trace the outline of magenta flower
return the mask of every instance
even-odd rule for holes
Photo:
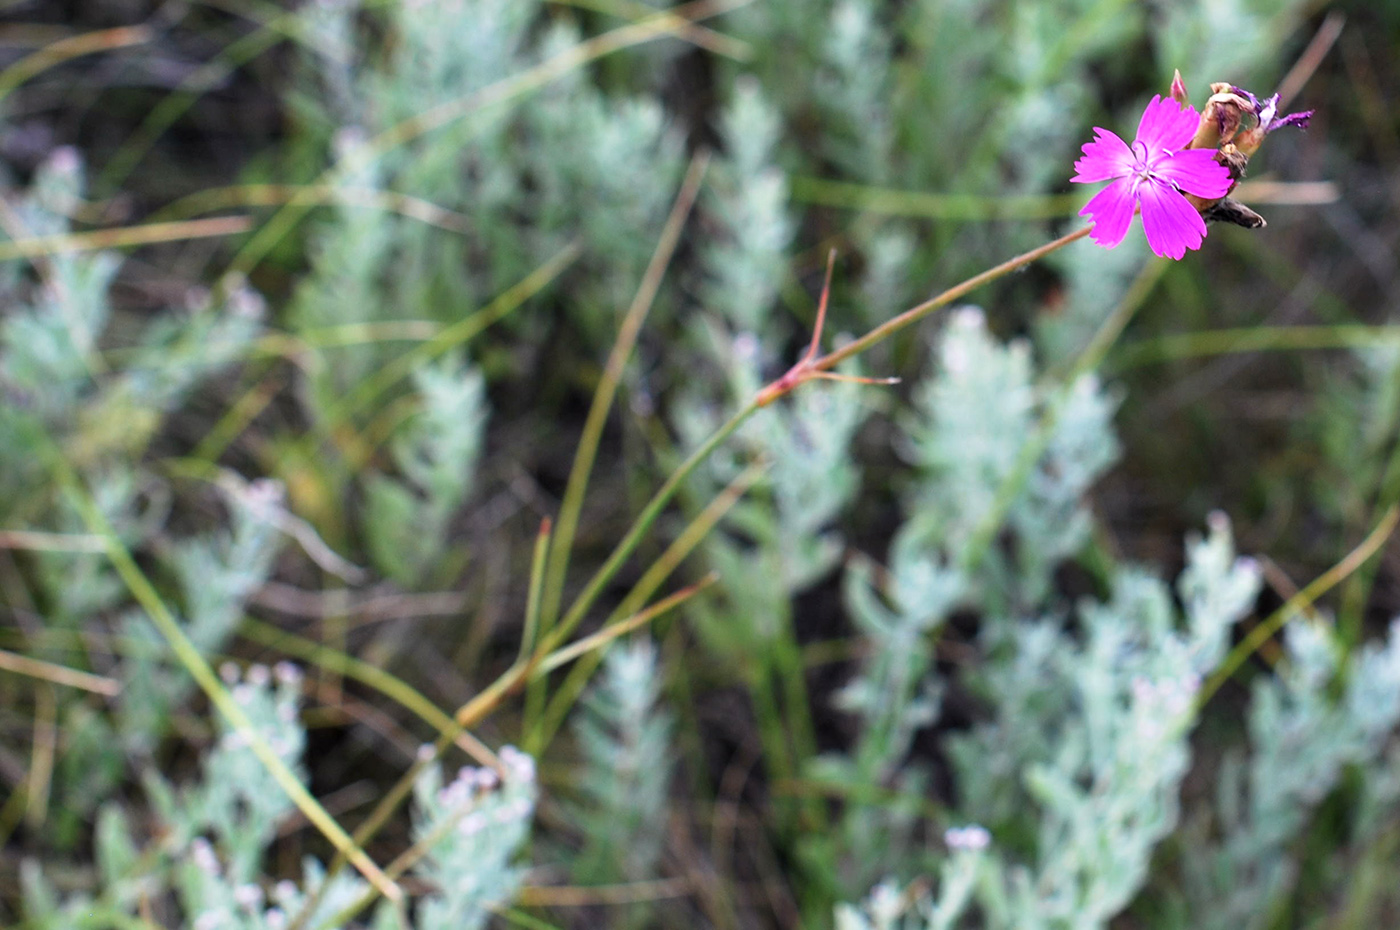
[[[1229,170],[1215,160],[1214,149],[1186,149],[1196,132],[1199,116],[1194,109],[1157,95],[1148,103],[1131,146],[1109,130],[1095,127],[1095,140],[1081,147],[1084,155],[1075,164],[1074,183],[1113,182],[1089,200],[1079,214],[1094,220],[1090,238],[1105,248],[1113,248],[1123,240],[1136,210],[1140,207],[1145,235],[1154,254],[1180,260],[1188,249],[1199,249],[1207,229],[1198,209],[1185,196],[1186,192],[1209,201],[1224,197],[1233,183]]]

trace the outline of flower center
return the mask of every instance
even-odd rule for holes
[[[1146,179],[1151,175],[1150,153],[1146,143],[1135,139],[1131,145],[1131,149],[1135,157],[1134,174],[1139,179]]]

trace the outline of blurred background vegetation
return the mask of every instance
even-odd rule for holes
[[[892,927],[1374,927],[1400,925],[1400,561],[1386,541],[1400,497],[1400,110],[1400,5],[1282,1],[700,0],[664,12],[662,0],[6,0],[0,7],[0,530],[0,923],[30,927],[543,926]],[[1221,80],[1317,110],[1309,130],[1272,136],[1237,196],[1269,219],[1265,230],[1219,227],[1181,263],[1153,258],[1136,232],[1112,252],[1080,241],[863,354],[847,374],[900,377],[898,386],[813,383],[760,412],[683,480],[626,561],[607,562],[653,494],[685,458],[806,348],[828,250],[837,251],[826,344],[858,335],[945,287],[1079,226],[1071,165],[1096,124],[1126,135],[1177,68],[1198,107]],[[378,904],[304,802],[312,797],[384,867],[407,849],[402,902]],[[544,674],[510,680],[517,654],[581,642]],[[419,753],[472,711],[442,774]],[[415,786],[408,809],[384,803],[406,774]]]

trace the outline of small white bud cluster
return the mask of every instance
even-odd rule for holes
[[[221,866],[211,843],[205,837],[196,837],[190,844],[190,857],[197,868],[209,875],[216,877],[221,874]]]
[[[233,889],[233,900],[241,907],[250,912],[259,910],[264,902],[264,894],[262,889],[259,885],[252,883],[244,883]]]
[[[503,825],[530,817],[534,805],[528,795],[514,798],[505,803],[494,806],[494,810],[475,809],[483,796],[495,791],[502,786],[502,775],[493,769],[467,766],[461,768],[453,781],[439,790],[436,797],[437,804],[446,811],[463,813],[457,829],[464,835],[472,835],[487,827],[492,822]],[[536,773],[534,759],[510,745],[500,751],[499,757],[507,787],[513,789],[531,786],[535,781]],[[418,755],[426,761],[432,758],[433,748],[425,745]]]
[[[991,838],[989,832],[982,826],[975,824],[951,828],[944,832],[944,840],[949,849],[953,851],[978,852],[986,849],[990,843]]]
[[[224,909],[216,909],[202,912],[192,923],[193,930],[221,930],[225,927],[234,926],[230,916]]]

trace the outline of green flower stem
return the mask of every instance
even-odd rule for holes
[[[952,302],[979,288],[1032,263],[1087,235],[1092,227],[1086,226],[1049,243],[1024,253],[970,278],[885,322],[858,339],[816,360],[812,367],[818,371],[830,371],[847,358],[858,354]]]
[[[543,640],[542,651],[552,651],[572,632],[625,561],[630,556],[682,483],[709,455],[729,438],[754,412],[806,381],[821,377],[840,363],[918,322],[936,310],[983,286],[1032,263],[1087,235],[1091,228],[1086,226],[1040,247],[1026,252],[962,282],[892,318],[853,342],[798,367],[763,389],[704,442],[670,476],[647,504],[604,564],[588,582],[561,621]]]
[[[584,497],[608,415],[626,366],[668,267],[702,183],[709,160],[709,153],[702,149],[692,158],[654,251],[620,327],[596,390],[578,443],[559,514],[558,527],[549,551],[540,617],[543,629],[548,630],[558,615],[570,554],[575,537]]]

